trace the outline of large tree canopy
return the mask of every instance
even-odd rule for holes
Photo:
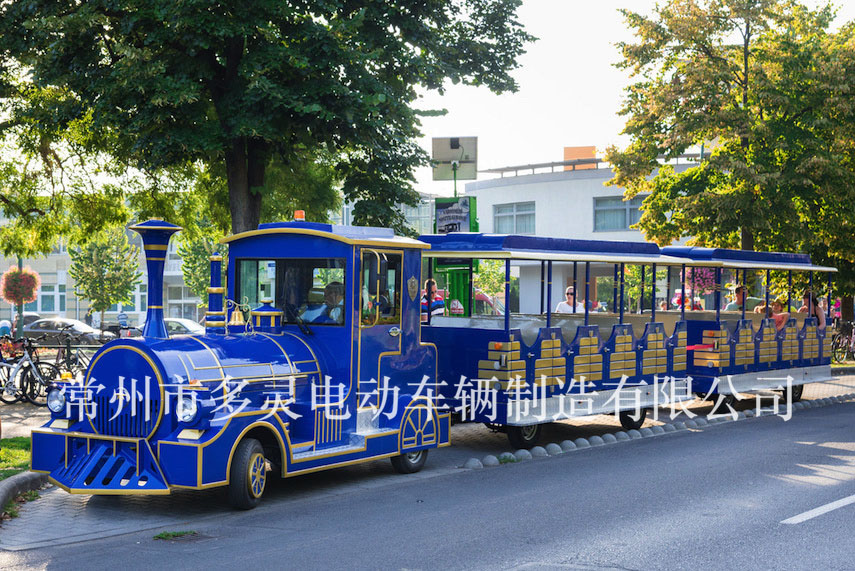
[[[445,80],[482,85],[499,92],[516,88],[510,73],[529,38],[514,18],[520,0],[253,0],[233,2],[155,0],[135,1],[10,0],[0,5],[0,55],[7,70],[20,67],[19,82],[60,89],[68,96],[56,105],[54,119],[64,123],[90,116],[95,136],[87,142],[141,168],[156,169],[198,161],[225,165],[233,232],[255,228],[260,220],[262,199],[269,190],[265,173],[272,157],[287,170],[308,153],[323,151],[343,158],[340,170],[347,199],[381,198],[370,207],[357,207],[358,219],[401,224],[393,204],[414,202],[411,169],[428,159],[412,142],[418,134],[418,88],[441,90]],[[26,105],[16,113],[26,116]]]
[[[638,43],[622,45],[624,59],[620,65],[631,70],[638,81],[629,88],[622,113],[629,116],[625,130],[633,142],[624,150],[610,149],[609,156],[616,168],[615,183],[626,187],[629,195],[651,192],[640,227],[653,239],[662,243],[690,234],[703,243],[716,243],[750,249],[756,239],[761,248],[797,243],[819,229],[805,225],[819,217],[822,202],[848,190],[840,186],[852,177],[849,137],[851,133],[854,58],[848,28],[834,36],[826,31],[832,15],[829,9],[812,12],[795,3],[766,0],[721,0],[707,3],[671,1],[652,20],[626,11],[627,20],[636,30]],[[658,157],[675,157],[706,142],[708,157],[699,167],[679,174],[668,168],[659,169]]]
[[[636,42],[620,45],[624,59],[617,65],[630,71],[635,81],[627,90],[622,113],[628,117],[624,132],[632,139],[627,149],[610,148],[607,154],[615,169],[613,183],[624,187],[628,197],[647,193],[638,227],[651,239],[661,244],[691,235],[695,244],[765,250],[800,250],[812,254],[817,262],[850,267],[849,260],[855,260],[855,158],[853,140],[855,121],[855,37],[851,25],[834,34],[827,31],[834,12],[828,7],[813,11],[793,1],[765,0],[669,0],[648,18],[625,10],[626,21],[635,30]],[[697,166],[680,173],[660,162],[701,146],[707,152]],[[842,276],[845,289],[853,290],[855,276]]]

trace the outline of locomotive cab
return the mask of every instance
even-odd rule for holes
[[[220,283],[221,257],[212,255],[206,335],[166,338],[160,299],[164,252],[170,235],[179,229],[157,220],[134,226],[143,236],[148,261],[150,301],[145,336],[106,344],[93,358],[82,387],[66,381],[55,387],[51,421],[33,434],[33,470],[47,472],[54,483],[75,494],[168,494],[172,489],[228,486],[232,504],[246,509],[258,504],[270,469],[284,477],[381,458],[390,458],[398,472],[415,472],[423,466],[429,448],[448,444],[449,416],[436,405],[436,348],[419,340],[421,251],[429,246],[378,228],[341,227],[300,221],[261,225],[259,229],[229,237],[228,289]]]

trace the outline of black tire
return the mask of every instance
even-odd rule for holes
[[[798,402],[802,399],[804,387],[804,385],[792,385],[787,389],[783,389],[782,392],[783,399],[786,404],[788,402],[793,403]]]
[[[418,472],[422,469],[426,462],[429,451],[426,449],[405,453],[390,458],[392,465],[396,472],[403,474],[409,474]]]
[[[263,448],[260,442],[253,438],[245,438],[238,445],[230,466],[230,477],[228,489],[228,495],[230,504],[237,509],[247,510],[255,507],[260,503],[264,490],[267,477],[266,462]]]
[[[729,414],[735,411],[735,406],[740,400],[732,394],[718,394],[717,399],[713,400],[714,406],[711,413],[716,415]]]
[[[534,424],[536,425],[518,426],[508,426],[506,430],[507,436],[512,446],[518,449],[530,449],[536,445],[542,433],[542,424]]]
[[[21,390],[19,382],[14,379],[12,380],[12,384],[8,387],[11,392],[7,392],[7,383],[9,380],[9,376],[11,369],[6,367],[0,367],[0,402],[7,404],[14,404],[24,398],[24,394]]]
[[[641,409],[638,414],[637,418],[635,418],[635,411],[621,411],[619,414],[619,420],[622,427],[626,430],[639,430],[643,425],[647,415],[648,409]]]
[[[28,368],[23,374],[22,381],[22,390],[24,395],[28,401],[37,406],[46,406],[47,402],[47,394],[50,387],[60,376],[59,370],[55,365],[45,362],[41,362]],[[37,368],[41,380],[35,376],[35,368]]]

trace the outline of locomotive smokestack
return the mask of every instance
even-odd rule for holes
[[[163,304],[163,275],[167,249],[170,238],[172,234],[183,228],[160,220],[151,220],[129,227],[140,234],[143,241],[147,264],[148,283],[147,296],[148,301],[146,319],[142,332],[143,336],[161,338],[168,337],[164,321]]]

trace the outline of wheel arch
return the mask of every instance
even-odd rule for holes
[[[247,438],[254,438],[260,442],[265,453],[265,457],[271,460],[278,461],[281,475],[284,476],[286,467],[286,445],[282,439],[281,436],[271,424],[259,421],[251,424],[243,429],[237,438],[236,438],[229,454],[227,469],[227,475],[229,474],[236,449],[240,442]]]

